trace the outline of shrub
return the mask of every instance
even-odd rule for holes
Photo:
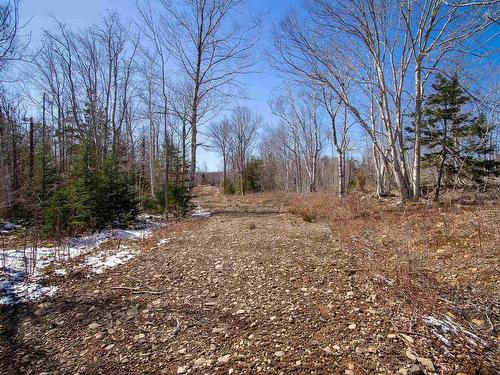
[[[230,179],[226,179],[225,185],[224,188],[224,194],[231,195],[233,195],[237,193],[237,187],[234,181]]]
[[[168,212],[174,212],[178,215],[182,215],[186,213],[189,209],[190,202],[191,198],[188,187],[178,186],[173,184],[169,184],[167,190],[167,196]],[[161,190],[157,191],[155,195],[154,207],[156,211],[161,212],[165,212],[165,196],[164,187],[162,187]]]

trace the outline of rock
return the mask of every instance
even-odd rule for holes
[[[177,368],[177,374],[184,374],[188,371],[187,370],[186,366],[181,366]]]
[[[422,373],[422,372],[421,368],[417,365],[413,365],[407,370],[407,374],[410,375],[421,375]]]
[[[206,361],[207,360],[203,357],[200,357],[194,361],[194,364],[195,368],[204,366]]]
[[[222,364],[224,364],[228,363],[230,359],[230,355],[229,354],[219,357],[217,361]]]
[[[473,323],[478,326],[483,326],[484,324],[484,320],[476,319],[472,319],[472,323]]]
[[[343,372],[347,375],[354,375],[354,371],[349,369],[348,369]]]
[[[323,351],[324,351],[328,354],[333,354],[333,353],[332,349],[328,346],[324,348]]]
[[[109,345],[105,347],[106,352],[107,351],[112,349],[115,345],[116,344],[109,344]]]
[[[402,334],[401,332],[400,336],[410,344],[413,344],[414,343],[414,339],[411,337],[405,334]]]
[[[178,350],[178,354],[185,354],[186,352],[186,348],[181,348]]]
[[[405,354],[407,358],[414,362],[416,361],[417,357],[410,348],[407,348]]]
[[[96,329],[100,327],[101,325],[98,323],[94,322],[94,323],[89,324],[88,328],[91,329]]]
[[[388,340],[389,339],[394,339],[398,336],[395,334],[391,334],[393,333],[387,335]]]
[[[428,358],[421,357],[417,357],[417,361],[418,361],[420,365],[424,367],[426,371],[430,372],[434,372],[435,370],[435,368],[432,361]]]
[[[236,315],[240,315],[245,313],[245,310],[244,309],[240,309],[236,311]]]
[[[351,324],[347,327],[351,330],[353,330],[357,328],[357,325],[354,323]]]
[[[135,306],[130,306],[128,310],[127,309],[126,314],[128,318],[132,318],[138,315],[139,311],[137,307]]]
[[[354,292],[350,291],[348,293],[347,291],[346,298],[348,299],[352,298],[354,296]]]
[[[340,346],[336,344],[337,345],[333,345],[333,350],[338,351],[340,351],[341,347]]]
[[[277,357],[283,357],[284,353],[283,351],[277,351],[273,354]]]
[[[223,267],[223,265],[219,263],[220,264],[216,264],[215,267],[215,269],[218,271],[222,271]]]

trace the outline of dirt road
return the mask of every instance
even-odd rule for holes
[[[77,267],[65,277],[50,279],[60,287],[56,296],[41,302],[2,309],[0,373],[8,374],[75,373],[84,374],[103,373],[231,374],[246,373],[285,374],[293,373],[348,374],[400,373],[417,374],[419,369],[426,372],[455,373],[463,363],[470,363],[470,357],[447,359],[444,347],[437,346],[438,339],[428,330],[419,332],[410,315],[398,314],[399,305],[387,302],[381,288],[358,275],[351,256],[337,245],[327,224],[305,222],[274,205],[252,204],[224,200],[215,190],[207,188],[200,192],[197,203],[213,212],[211,217],[192,220],[160,229],[151,238],[138,242],[139,252],[135,258],[103,274],[88,274]],[[434,359],[443,353],[439,362]]]

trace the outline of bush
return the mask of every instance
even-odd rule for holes
[[[224,194],[231,195],[233,195],[237,193],[237,187],[234,181],[230,179],[226,179],[225,185],[224,188]]]
[[[251,158],[247,164],[243,173],[243,187],[245,192],[257,192],[262,191],[261,178],[263,162],[262,160],[255,158]]]
[[[356,189],[360,191],[364,191],[366,184],[367,177],[365,172],[363,170],[359,170],[356,172],[355,179],[355,183]]]
[[[168,184],[167,192],[168,212],[174,212],[178,215],[184,215],[189,209],[190,204],[191,196],[187,187],[174,185],[175,184]],[[157,191],[155,195],[155,210],[162,213],[165,212],[165,200],[164,189],[162,186],[161,190]]]
[[[97,227],[102,228],[111,224],[114,226],[124,226],[134,219],[138,213],[136,195],[134,187],[125,174],[119,171],[117,163],[114,160],[110,159],[105,161],[103,167],[98,175],[97,182],[97,188],[95,189],[94,210],[94,217]]]

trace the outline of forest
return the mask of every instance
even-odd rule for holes
[[[354,187],[370,186],[379,198],[394,192],[403,200],[419,200],[424,190],[438,200],[441,189],[453,187],[484,190],[496,184],[499,132],[496,121],[499,87],[496,78],[495,47],[496,3],[448,4],[441,1],[407,3],[362,1],[358,3],[318,1],[307,2],[301,15],[291,10],[273,29],[273,47],[267,53],[270,66],[285,82],[267,100],[273,119],[266,119],[258,112],[233,100],[244,89],[238,79],[254,70],[263,19],[256,17],[243,24],[235,24],[230,13],[237,12],[240,1],[191,2],[177,4],[141,2],[136,3],[136,20],[132,24],[111,10],[87,28],[75,28],[57,19],[43,31],[40,45],[32,45],[19,16],[19,1],[8,1],[2,5],[1,69],[2,78],[0,146],[1,212],[5,218],[30,223],[46,234],[71,233],[128,223],[141,210],[183,215],[189,207],[189,196],[200,169],[196,150],[205,147],[221,156],[223,189],[230,193],[259,190],[302,191],[332,190],[342,196]]]
[[[500,177],[499,0],[135,0],[112,1],[87,23],[49,13],[41,27],[28,15],[32,0],[0,0],[0,349],[0,373],[199,373],[494,374],[500,364],[498,323]]]

